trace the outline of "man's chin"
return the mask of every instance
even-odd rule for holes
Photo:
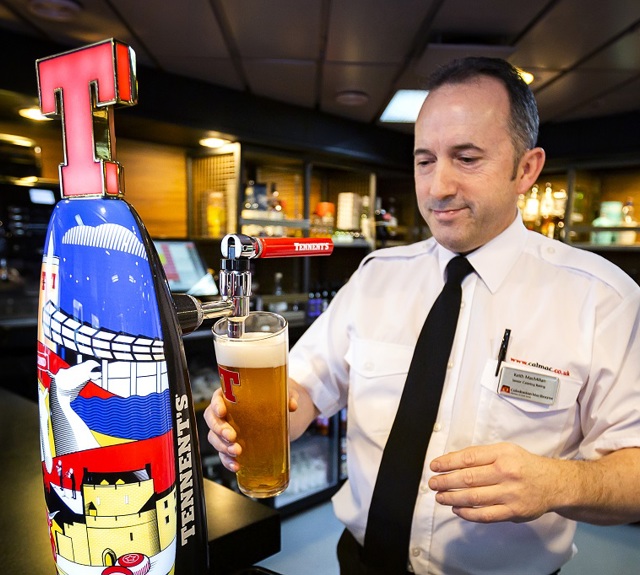
[[[442,246],[448,250],[455,253],[464,254],[468,253],[474,250],[478,247],[477,242],[473,242],[470,238],[460,236],[460,235],[449,233],[451,230],[431,231],[436,241]]]

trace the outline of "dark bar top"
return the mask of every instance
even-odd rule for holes
[[[54,575],[55,569],[48,533],[40,457],[38,404],[0,387],[0,557],[3,565],[2,572],[14,575]],[[210,565],[209,574],[224,575],[235,573],[254,573],[250,566],[280,551],[280,517],[277,511],[234,492],[227,488],[205,479],[205,494],[209,537]]]

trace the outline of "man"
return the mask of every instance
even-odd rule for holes
[[[334,511],[347,528],[338,549],[342,573],[368,573],[356,566],[367,526],[367,514],[383,452],[399,402],[418,335],[429,310],[443,286],[445,265],[457,254],[465,254],[475,270],[462,281],[462,305],[436,421],[431,434],[419,493],[408,495],[416,500],[406,570],[421,574],[548,575],[572,558],[575,520],[603,524],[625,523],[640,520],[640,337],[640,288],[624,273],[601,258],[526,230],[517,211],[517,198],[532,187],[544,166],[545,152],[536,146],[538,122],[535,100],[515,69],[502,60],[475,58],[455,62],[434,75],[415,128],[415,178],[418,206],[434,237],[413,245],[373,252],[291,352],[292,438],[299,436],[318,413],[331,415],[348,406],[348,481],[334,498]],[[234,430],[225,422],[225,407],[217,392],[204,415],[211,429],[209,437],[226,467],[235,471],[240,450]],[[506,355],[498,361],[500,344],[507,329],[511,334]],[[541,383],[541,391],[528,394],[520,379]]]

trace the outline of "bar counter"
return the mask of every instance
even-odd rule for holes
[[[40,457],[38,408],[37,404],[0,387],[0,444],[2,448],[0,459],[0,557],[3,573],[14,575],[50,575],[56,572],[48,533]],[[209,539],[210,575],[222,575],[262,573],[267,571],[250,568],[256,563],[280,551],[280,517],[278,512],[215,483],[205,479],[205,494]]]

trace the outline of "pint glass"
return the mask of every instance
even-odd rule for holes
[[[244,336],[237,338],[228,338],[228,319],[219,320],[213,327],[214,345],[223,394],[228,413],[227,420],[236,431],[242,452],[238,459],[240,468],[236,475],[239,488],[244,494],[256,498],[270,497],[282,493],[289,484],[290,455],[288,397],[288,328],[286,320],[277,314],[265,312],[251,312],[244,322]]]

